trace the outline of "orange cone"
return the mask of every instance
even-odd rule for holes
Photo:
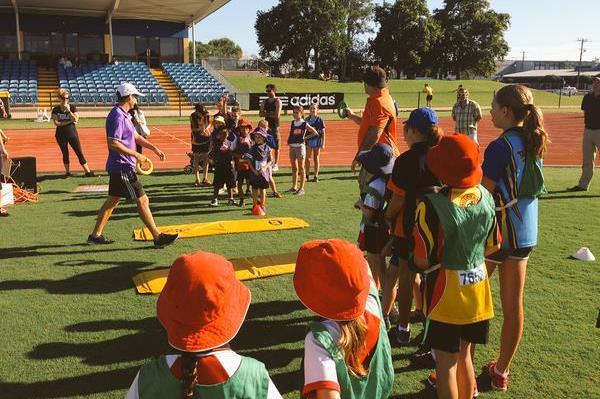
[[[265,213],[262,207],[257,204],[255,204],[252,209],[252,215],[259,216],[264,216],[265,214]]]

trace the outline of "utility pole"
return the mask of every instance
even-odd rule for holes
[[[576,89],[579,90],[580,75],[581,71],[582,57],[584,50],[584,44],[585,42],[589,42],[590,41],[584,38],[578,38],[578,42],[579,40],[581,42],[580,53],[580,57],[579,61],[577,74]]]
[[[525,56],[526,52],[524,51],[520,52],[522,53],[522,59],[521,68],[521,72],[524,72],[525,70],[524,64]]]

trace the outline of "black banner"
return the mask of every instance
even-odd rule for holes
[[[320,109],[336,109],[339,103],[344,100],[344,93],[278,93],[277,97],[281,99],[282,103],[282,110],[292,110],[294,106],[300,105],[307,110],[314,103],[318,104]],[[264,93],[249,93],[249,110],[260,110],[260,104],[269,97]]]

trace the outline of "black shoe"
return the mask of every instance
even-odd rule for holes
[[[242,207],[244,206],[244,202],[245,202],[243,198],[240,198],[238,203],[237,205],[238,207]]]
[[[236,204],[234,199],[233,198],[229,198],[228,201],[228,205],[235,206]]]
[[[420,310],[414,309],[416,310],[411,311],[410,316],[410,323],[422,323],[426,320],[425,319],[424,313]]]
[[[66,172],[68,173],[65,173],[63,178],[65,178],[65,179],[72,176],[72,174],[70,172]]]
[[[114,241],[108,239],[102,235],[97,236],[89,235],[87,241],[87,245],[97,245],[110,244],[114,243]]]
[[[410,331],[402,331],[395,328],[395,332],[396,340],[399,345],[408,345],[410,342],[411,337],[410,336]]]
[[[85,177],[96,177],[96,176],[93,171],[89,171],[91,172],[86,172],[85,175]]]
[[[578,185],[571,187],[566,190],[569,192],[585,192],[589,190]]]
[[[169,245],[173,243],[179,237],[179,233],[173,234],[169,234],[161,233],[158,237],[154,239],[154,246],[158,248],[161,248]]]

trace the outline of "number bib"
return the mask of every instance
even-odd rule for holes
[[[426,283],[425,313],[432,320],[452,324],[465,325],[493,318],[493,309],[491,292],[485,264],[474,269],[468,270],[453,270],[442,267],[438,270],[427,275]]]

